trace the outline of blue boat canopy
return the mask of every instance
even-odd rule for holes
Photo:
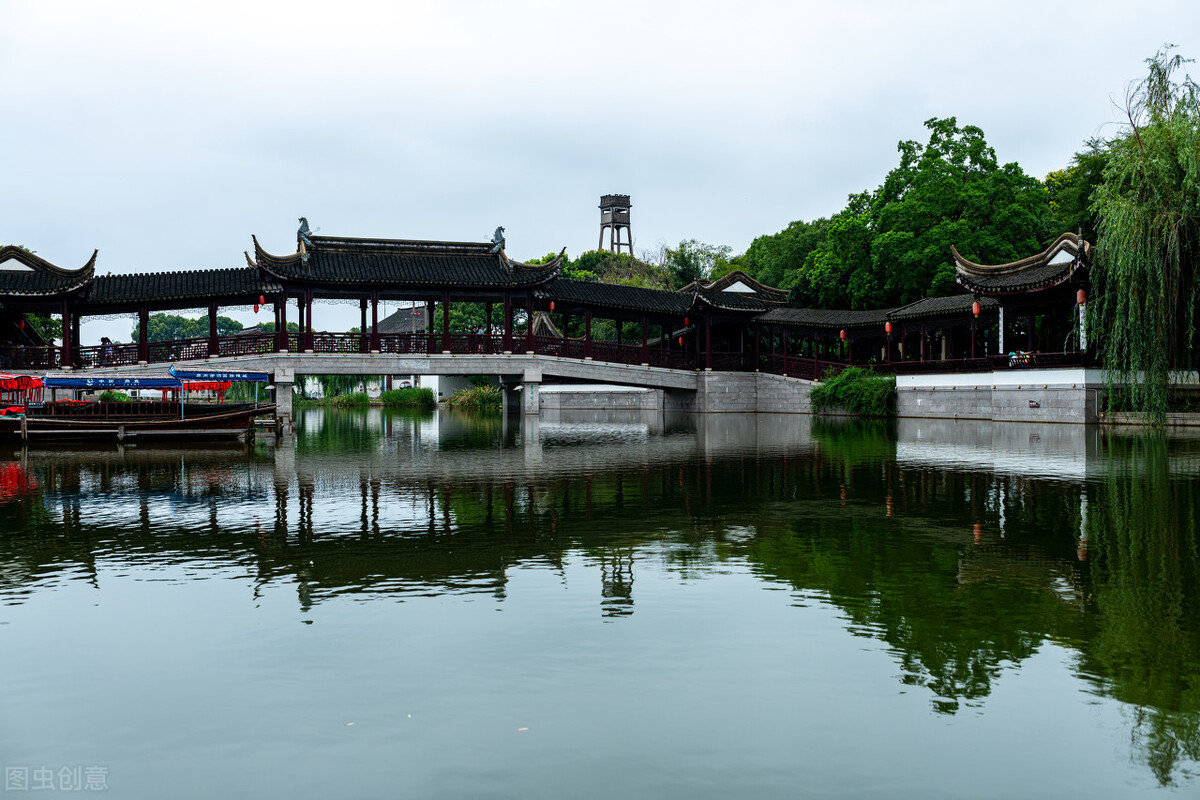
[[[82,377],[55,375],[48,375],[43,380],[43,384],[46,388],[87,389],[180,389],[181,381],[174,377]]]
[[[267,383],[271,382],[271,374],[263,372],[230,372],[206,370],[200,371],[193,371],[177,369],[173,364],[168,371],[171,375],[180,380],[195,381],[220,381],[243,382],[262,382]]]

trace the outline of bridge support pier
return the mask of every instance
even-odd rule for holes
[[[523,387],[521,403],[521,410],[522,416],[539,415],[540,411],[540,397],[539,392],[542,379],[542,372],[540,368],[526,368],[523,375]]]
[[[293,368],[282,368],[275,368],[274,375],[276,414],[276,422],[286,429],[291,426],[293,412],[293,388],[295,380],[295,373]]]

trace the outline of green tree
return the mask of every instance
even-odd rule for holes
[[[789,282],[795,287],[795,301],[832,307],[879,308],[909,303],[924,297],[953,293],[956,273],[949,252],[954,245],[965,258],[984,263],[1000,263],[1018,259],[1039,250],[1047,234],[1050,218],[1049,193],[1042,183],[1024,173],[1016,163],[999,164],[981,129],[973,126],[959,127],[955,117],[925,121],[931,135],[925,144],[912,140],[899,142],[900,162],[875,191],[851,195],[847,207],[825,225],[825,242],[809,252]]]
[[[1147,61],[1149,74],[1130,88],[1127,100],[1128,128],[1110,144],[1103,182],[1095,192],[1093,207],[1099,221],[1098,257],[1093,272],[1098,307],[1092,329],[1103,333],[1102,348],[1109,384],[1130,383],[1133,407],[1152,421],[1163,421],[1168,404],[1170,370],[1195,368],[1197,351],[1195,309],[1198,301],[1197,256],[1200,251],[1200,90],[1187,74],[1179,83],[1174,76],[1186,61],[1167,46]]]
[[[162,341],[189,338],[207,337],[209,333],[209,317],[191,318],[173,314],[158,313],[149,315],[147,329],[147,341]],[[242,329],[242,324],[228,317],[218,315],[216,319],[218,336],[233,334]],[[139,341],[139,328],[136,324],[131,331],[131,341]]]
[[[812,222],[794,221],[779,233],[760,236],[755,239],[740,260],[740,268],[758,281],[769,286],[789,289],[799,282],[808,256],[823,245],[827,239],[828,219],[822,218]]]
[[[1049,173],[1043,182],[1049,195],[1050,211],[1050,224],[1046,244],[1064,232],[1079,232],[1085,240],[1095,243],[1097,239],[1096,219],[1091,207],[1091,198],[1096,189],[1103,181],[1104,169],[1107,163],[1109,143],[1099,138],[1087,140],[1084,151],[1076,153],[1068,167]]]
[[[708,281],[714,276],[726,272],[732,249],[726,245],[712,245],[700,242],[695,239],[682,240],[676,248],[668,247],[664,249],[664,266],[673,279],[676,289],[695,281]]]

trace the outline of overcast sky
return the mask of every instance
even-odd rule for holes
[[[483,241],[504,224],[511,257],[530,258],[566,247],[573,256],[597,245],[601,193],[630,193],[636,251],[693,238],[743,251],[756,236],[839,210],[849,193],[875,187],[897,162],[897,141],[925,137],[924,120],[945,115],[982,128],[1001,162],[1015,161],[1035,177],[1064,166],[1088,137],[1114,132],[1126,85],[1145,73],[1143,60],[1170,41],[1186,56],[1200,56],[1200,2],[1166,0],[1149,9],[1127,2],[712,2],[403,2],[73,2],[0,0],[0,182],[0,244],[23,244],[59,266],[77,268],[98,248],[97,272],[134,272],[242,265],[253,233],[273,253],[293,252],[299,215],[329,235]],[[128,321],[112,328],[127,339]]]

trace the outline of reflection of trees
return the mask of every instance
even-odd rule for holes
[[[328,435],[306,425],[293,453],[256,450],[43,454],[29,468],[41,491],[5,505],[7,535],[0,537],[0,561],[18,581],[83,562],[93,574],[95,557],[250,565],[258,588],[277,579],[296,584],[303,610],[339,596],[404,598],[416,594],[483,594],[504,600],[512,571],[533,564],[560,570],[573,558],[594,569],[599,613],[616,620],[633,612],[642,566],[649,558],[685,579],[702,579],[729,562],[744,562],[764,580],[786,583],[799,598],[836,605],[851,633],[887,642],[901,668],[901,681],[929,692],[939,712],[982,703],[1004,666],[1022,662],[1049,641],[1079,650],[1083,674],[1096,676],[1103,691],[1132,707],[1137,754],[1166,783],[1197,755],[1200,679],[1196,478],[1170,473],[1166,440],[1113,441],[1111,469],[1104,484],[1090,485],[897,463],[887,425],[814,426],[814,438],[762,452],[752,448],[714,452],[677,433],[656,445],[610,437],[591,445],[547,436],[536,449],[489,417],[474,431],[472,418],[456,415],[431,431],[427,418],[348,411],[327,415]],[[152,513],[166,502],[173,511],[166,520]]]
[[[1196,533],[1200,524],[1200,502],[1195,481],[1174,478],[1167,467],[1170,450],[1164,434],[1111,440],[1108,472],[1090,504],[1086,526],[1095,606],[1098,611],[1096,633],[1082,643],[1084,671],[1102,676],[1103,690],[1133,707],[1133,742],[1137,756],[1149,765],[1160,782],[1167,785],[1182,761],[1200,763],[1200,552]]]

